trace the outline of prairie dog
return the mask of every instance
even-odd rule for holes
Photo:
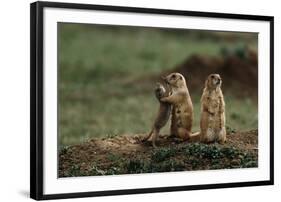
[[[160,99],[164,97],[169,95],[170,91],[169,89],[166,90],[164,86],[162,84],[158,83],[156,85],[155,91],[155,95],[158,100],[160,104],[158,112],[156,117],[151,131],[148,135],[143,141],[145,141],[149,139],[152,135],[152,143],[154,148],[156,147],[156,143],[155,143],[159,135],[160,129],[163,128],[169,119],[171,112],[171,104],[164,102],[160,101]]]
[[[187,140],[190,138],[193,120],[193,106],[184,76],[179,73],[172,73],[167,76],[164,79],[169,85],[171,88],[171,95],[167,97],[161,98],[161,102],[166,102],[172,104],[173,108],[172,110],[171,131],[171,135],[178,137],[183,140]]]
[[[222,80],[219,74],[212,74],[208,76],[208,77],[205,83],[205,87],[201,99],[201,108],[200,131],[200,138],[202,142],[208,143],[217,141],[220,143],[224,143],[226,140],[225,117],[225,104],[223,95],[221,89]]]

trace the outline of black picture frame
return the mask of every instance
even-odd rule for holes
[[[274,17],[270,16],[248,15],[221,13],[174,10],[143,8],[95,5],[68,3],[46,2],[35,2],[30,5],[30,45],[31,49],[30,56],[31,65],[30,76],[30,157],[30,197],[37,200],[54,199],[101,196],[131,194],[163,192],[179,191],[207,189],[254,186],[267,185],[274,185],[274,98],[274,61]],[[264,21],[268,21],[270,25],[270,109],[270,180],[264,181],[244,182],[236,183],[229,183],[200,185],[165,187],[159,187],[138,189],[122,190],[103,191],[57,194],[45,195],[43,191],[43,130],[44,126],[43,121],[43,107],[44,103],[43,98],[43,43],[44,40],[43,35],[43,9],[47,7],[56,8],[71,9],[117,11],[136,13],[161,14],[168,15],[189,16],[234,19]]]

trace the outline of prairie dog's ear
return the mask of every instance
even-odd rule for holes
[[[160,87],[161,85],[158,81],[156,84],[156,87]]]
[[[168,83],[168,80],[167,76],[161,76],[161,79],[166,83]]]
[[[209,78],[207,78],[205,82],[205,86],[207,89],[208,86]]]

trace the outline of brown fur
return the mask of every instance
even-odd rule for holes
[[[155,95],[157,99],[158,99],[160,104],[158,112],[156,117],[151,131],[148,135],[143,141],[145,141],[152,137],[152,141],[153,147],[156,147],[156,142],[159,135],[160,129],[164,127],[166,124],[170,116],[171,112],[171,104],[164,102],[163,103],[160,99],[166,96],[169,96],[170,91],[169,89],[165,90],[169,87],[168,86],[165,88],[162,84],[158,83],[155,89]]]
[[[189,93],[184,76],[179,73],[172,73],[165,77],[165,81],[169,84],[172,90],[171,95],[167,97],[162,98],[161,101],[166,102],[172,104],[173,107],[172,112],[171,131],[171,135],[173,135],[184,140],[188,140],[190,138],[193,120],[193,106]]]
[[[225,104],[223,95],[221,89],[221,85],[222,81],[219,74],[212,74],[208,76],[208,77],[205,83],[205,87],[201,99],[201,108],[200,131],[200,138],[202,142],[208,143],[218,141],[216,142],[223,143],[226,141],[225,118]]]

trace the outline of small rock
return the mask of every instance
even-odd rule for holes
[[[231,162],[232,165],[237,166],[241,164],[241,159],[233,159]]]

